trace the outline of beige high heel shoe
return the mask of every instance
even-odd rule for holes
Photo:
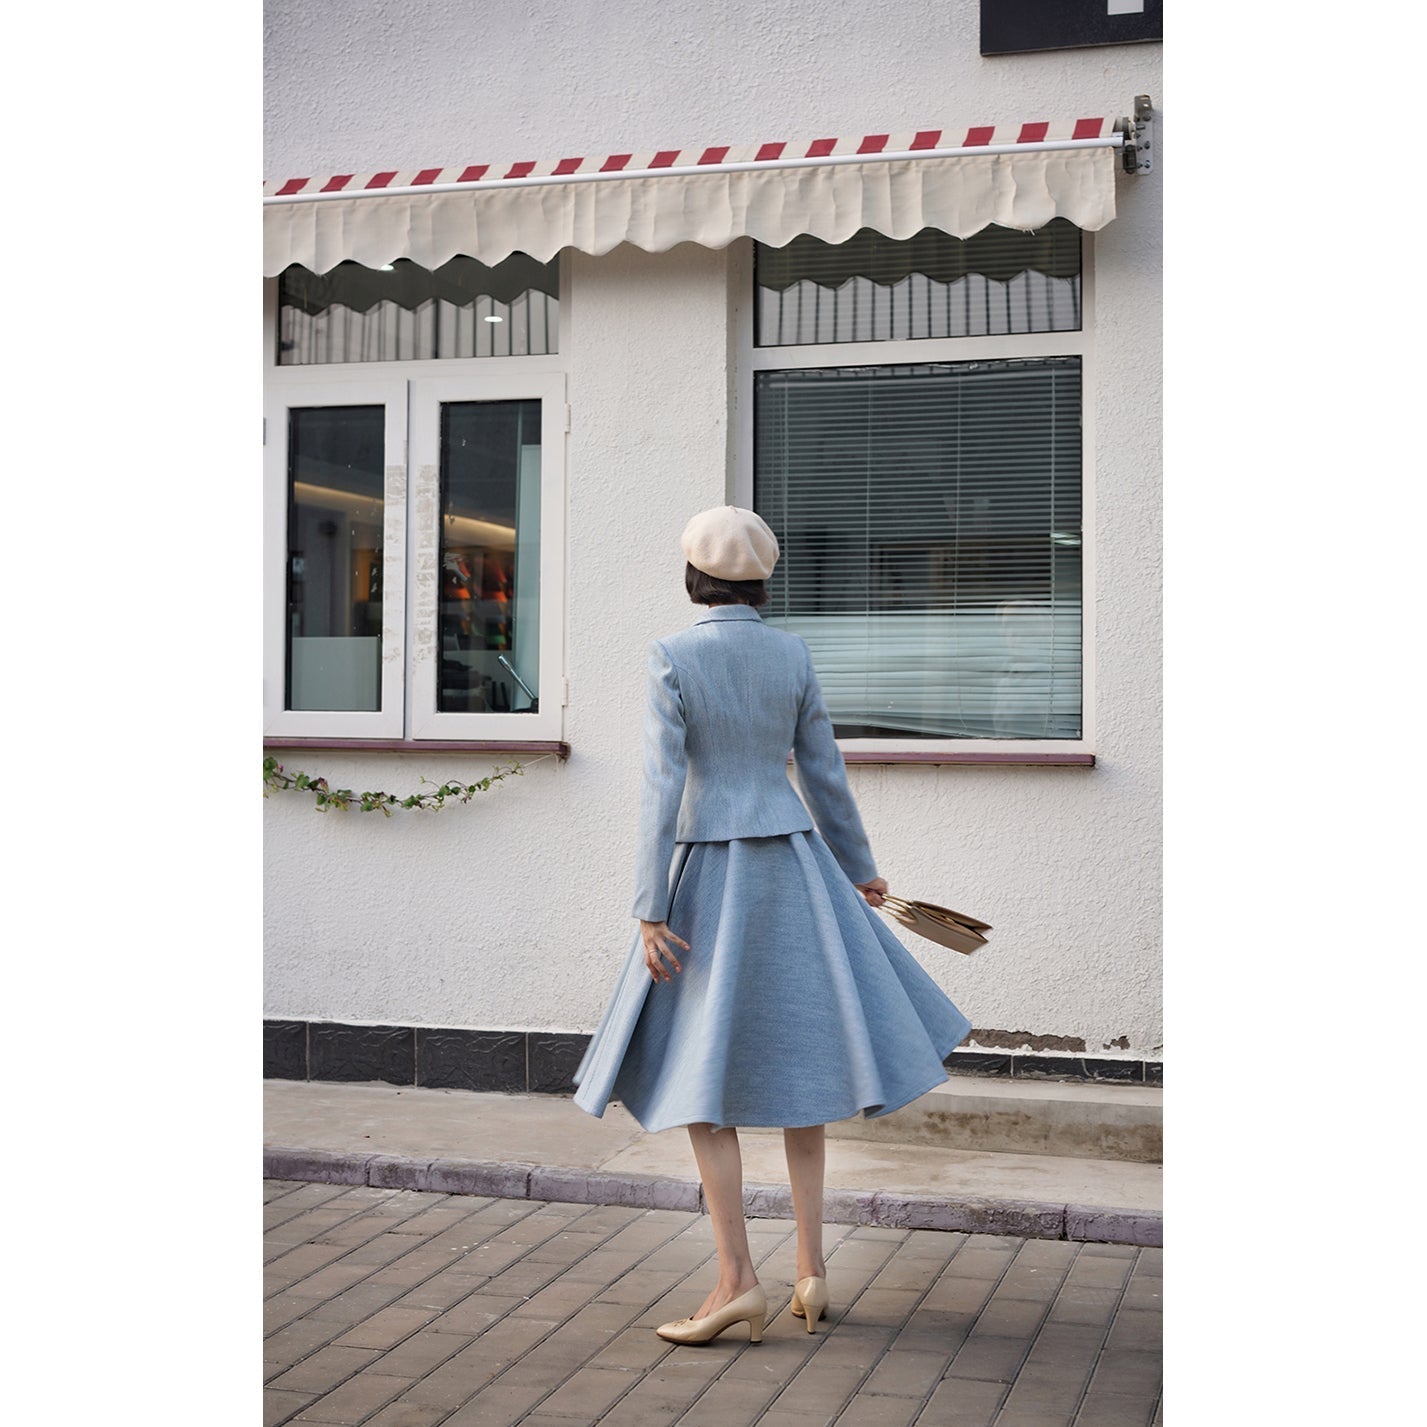
[[[722,1307],[702,1318],[682,1319],[659,1326],[656,1331],[660,1337],[672,1342],[688,1344],[707,1343],[734,1324],[747,1321],[750,1331],[750,1343],[761,1343],[767,1308],[765,1291],[760,1284]]]
[[[808,1332],[813,1333],[817,1319],[825,1313],[829,1302],[829,1293],[825,1277],[809,1276],[797,1281],[790,1309],[792,1315],[806,1318]]]

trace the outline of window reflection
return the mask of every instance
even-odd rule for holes
[[[384,268],[370,268],[347,260],[322,275],[294,264],[279,277],[279,365],[538,355],[558,351],[558,262],[540,262],[520,252],[492,266],[461,255],[431,271],[403,258]]]
[[[834,245],[804,233],[781,248],[756,245],[756,346],[776,346],[963,337],[1078,330],[1081,325],[1081,231],[1059,217],[1035,233],[991,226],[965,240],[928,228],[905,240],[890,239],[872,229],[863,229],[846,241]]]
[[[287,616],[287,709],[379,711],[380,707],[384,496],[383,491],[385,410],[379,406],[292,409],[289,420],[288,593]]]
[[[755,379],[755,506],[778,535],[781,551],[764,617],[808,640],[839,737],[1077,738],[1081,736],[1081,376],[1078,356],[893,366],[794,369],[759,373]]]
[[[533,712],[538,710],[541,421],[539,400],[443,403],[441,421],[441,511],[438,710],[442,712]]]

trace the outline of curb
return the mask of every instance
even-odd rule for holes
[[[706,1212],[700,1182],[629,1173],[611,1174],[585,1168],[547,1166],[516,1162],[492,1162],[264,1147],[263,1174],[267,1178],[505,1198]],[[924,1229],[1152,1247],[1162,1246],[1162,1214],[1152,1211],[1002,1199],[963,1197],[931,1198],[868,1190],[828,1189],[825,1194],[824,1222],[897,1228]],[[745,1184],[744,1213],[753,1218],[793,1219],[790,1189],[783,1185]]]

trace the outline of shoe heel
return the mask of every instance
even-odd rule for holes
[[[806,1322],[808,1332],[813,1334],[817,1320],[825,1313],[829,1300],[825,1277],[811,1276],[799,1281],[795,1288],[794,1305],[801,1310]]]
[[[761,1343],[766,1314],[760,1314],[749,1318],[750,1336],[749,1342],[753,1344]]]

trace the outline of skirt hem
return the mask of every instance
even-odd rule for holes
[[[859,1105],[849,1111],[829,1115],[820,1119],[799,1119],[793,1124],[785,1120],[741,1119],[724,1121],[712,1116],[678,1119],[666,1124],[645,1124],[629,1106],[621,1101],[610,1101],[620,1104],[640,1125],[643,1132],[654,1134],[702,1123],[711,1124],[716,1131],[727,1128],[744,1129],[777,1129],[808,1128],[822,1124],[831,1124],[861,1116],[865,1119],[881,1118],[905,1107],[945,1082],[948,1077],[944,1071],[942,1076],[931,1081],[914,1092],[889,1104],[882,1104],[872,1109],[865,1105]],[[965,1040],[965,1036],[941,1053],[943,1057],[951,1052]]]

